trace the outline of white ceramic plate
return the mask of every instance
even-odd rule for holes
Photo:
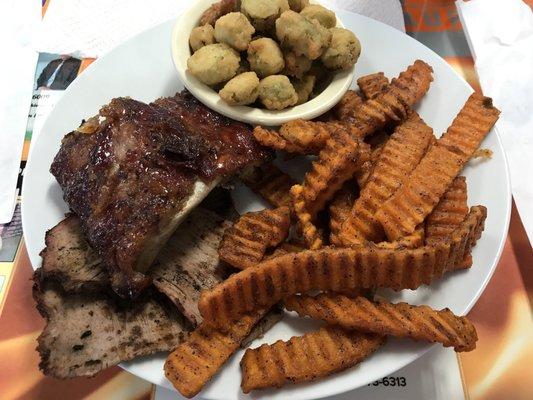
[[[349,87],[354,73],[354,68],[344,71],[335,72],[331,83],[315,98],[302,104],[282,110],[276,111],[246,106],[230,106],[219,97],[218,93],[208,86],[202,83],[187,70],[187,61],[191,54],[189,44],[189,36],[192,29],[196,26],[202,14],[210,5],[219,0],[196,0],[177,20],[172,33],[171,47],[174,64],[178,73],[184,84],[194,96],[206,105],[224,115],[245,122],[258,125],[278,125],[291,120],[300,118],[311,119],[327,111],[335,105]],[[337,18],[337,27],[344,27],[341,18]],[[318,1],[310,1],[314,4]]]
[[[33,147],[26,170],[23,191],[22,216],[27,248],[34,268],[40,266],[39,252],[44,246],[45,231],[60,221],[67,210],[60,188],[48,171],[53,158],[59,148],[62,136],[77,127],[82,119],[94,115],[101,105],[118,96],[127,96],[148,102],[158,97],[171,95],[182,88],[171,60],[169,41],[174,21],[169,21],[135,37],[99,59],[74,81],[51,113]],[[472,163],[463,171],[467,178],[470,205],[483,204],[489,208],[485,231],[473,252],[474,264],[471,269],[450,274],[429,287],[386,294],[395,300],[404,300],[414,304],[426,304],[439,309],[447,306],[460,315],[468,312],[481,294],[492,274],[500,256],[507,232],[510,213],[510,189],[506,159],[496,131],[492,131],[482,145],[494,151],[491,161]],[[457,75],[447,63],[430,50],[411,38],[388,26],[362,16],[344,12],[337,12],[347,26],[362,40],[363,52],[356,69],[356,77],[378,71],[384,71],[387,76],[393,77],[418,58],[424,60],[434,67],[434,82],[417,110],[438,135],[446,129],[472,90],[464,80]],[[389,340],[388,344],[358,366],[310,384],[288,385],[280,390],[271,390],[255,393],[250,397],[299,400],[325,397],[354,389],[391,373],[416,359],[429,349],[430,345],[404,340]],[[239,389],[240,380],[239,361],[242,355],[241,350],[225,366],[200,395],[207,399],[237,399],[244,396]],[[163,374],[163,357],[150,357],[122,365],[130,372],[156,384],[171,387]],[[254,348],[262,342],[271,343],[278,339],[285,339],[308,330],[312,325],[310,321],[289,316],[267,333],[264,339],[253,343]],[[260,203],[242,186],[234,192],[239,211],[257,207]],[[292,171],[301,170],[301,166],[294,162],[286,167]]]

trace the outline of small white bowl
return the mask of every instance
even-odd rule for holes
[[[311,119],[327,111],[337,103],[348,89],[352,82],[355,68],[353,67],[347,71],[333,72],[333,80],[319,95],[306,103],[278,111],[273,111],[259,108],[244,106],[230,106],[221,99],[216,91],[201,82],[187,70],[187,61],[191,54],[189,43],[190,32],[196,26],[203,12],[210,6],[219,0],[197,0],[178,18],[173,30],[171,40],[171,46],[173,62],[184,85],[194,96],[207,106],[228,117],[255,125],[275,126],[296,119]],[[344,27],[341,22],[337,18],[337,27]]]

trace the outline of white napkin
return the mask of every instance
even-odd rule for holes
[[[33,44],[36,51],[57,54],[70,54],[77,57],[98,57],[133,35],[161,22],[176,16],[188,6],[189,2],[181,0],[155,0],[148,3],[144,0],[115,0],[111,2],[107,0],[51,0],[42,22],[36,31]],[[359,13],[381,21],[405,32],[402,10],[399,0],[383,0],[377,8],[375,1],[367,0],[335,0],[330,3],[339,8]]]
[[[483,92],[494,99],[494,103],[502,112],[497,124],[508,159],[510,168],[513,196],[530,241],[533,243],[533,71],[533,13],[529,7],[520,0],[472,0],[455,2],[472,52],[475,59],[475,65]]]
[[[328,0],[329,3],[333,4],[336,8],[360,14],[382,22],[399,30],[405,33],[405,25],[402,8],[401,4],[399,0],[380,0],[379,2],[375,0]]]
[[[2,59],[0,66],[0,207],[0,225],[11,221],[15,205],[17,194],[16,186],[19,170],[25,134],[28,114],[32,98],[34,77],[38,54],[29,47],[31,30],[39,21],[41,17],[41,2],[33,1],[8,0],[1,3],[0,8],[0,52]]]

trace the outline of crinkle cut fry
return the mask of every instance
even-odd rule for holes
[[[289,207],[285,206],[271,210],[267,209],[256,212],[250,212],[243,215],[229,228],[225,231],[218,251],[220,259],[239,269],[245,269],[254,266],[262,260],[268,248],[276,246],[287,238],[290,226],[290,211]]]
[[[352,248],[310,250],[283,255],[263,262],[256,267],[236,273],[209,291],[202,292],[199,303],[199,309],[206,322],[215,326],[223,327],[240,316],[255,309],[273,305],[288,296],[310,290],[335,291],[357,288],[370,289],[381,287],[387,287],[395,290],[408,289],[415,289],[423,284],[429,284],[435,279],[439,278],[446,272],[463,267],[461,263],[481,234],[486,216],[486,208],[482,206],[474,206],[461,226],[452,235],[449,240],[432,246],[426,246],[414,249],[393,250],[381,249],[371,246]]]
[[[412,233],[417,225],[423,222],[438,203],[444,193],[472,155],[498,119],[499,111],[492,104],[492,100],[477,93],[473,93],[446,132],[429,150],[401,188],[383,204],[375,215],[377,219],[383,227],[388,238],[392,241]]]
[[[332,110],[337,119],[341,121],[345,121],[349,119],[354,117],[357,109],[362,106],[363,100],[361,96],[356,92],[352,90],[348,90],[343,96],[339,102],[334,106]]]
[[[305,243],[309,249],[314,250],[321,248],[323,245],[323,241],[322,236],[314,224],[312,215],[307,210],[305,202],[303,198],[303,187],[300,185],[294,185],[291,189],[291,195],[293,198],[293,208],[299,223]]]
[[[305,247],[301,247],[298,245],[287,242],[283,243],[278,247],[270,254],[265,256],[262,260],[266,260],[281,256],[290,253],[298,252],[306,250],[306,248]]]
[[[425,235],[424,224],[420,224],[411,235],[405,236],[395,241],[391,242],[383,241],[375,244],[376,247],[384,249],[396,250],[405,249],[412,249],[420,247],[424,245],[425,239]],[[358,246],[358,244],[353,244],[352,246]]]
[[[253,134],[256,140],[262,145],[276,150],[285,151],[292,153],[301,153],[306,154],[303,148],[299,145],[288,141],[280,135],[280,133],[272,129],[267,129],[260,126],[256,126],[253,131]]]
[[[168,356],[164,365],[165,375],[177,390],[184,396],[188,398],[195,396],[216,373],[227,360],[239,347],[241,343],[248,335],[254,326],[266,312],[262,310],[244,316],[238,321],[227,326],[225,331],[219,330],[203,323],[194,331],[190,335],[188,339],[180,343]]]
[[[375,214],[381,205],[396,192],[420,161],[434,139],[432,130],[414,111],[405,122],[399,125],[384,146],[369,178],[359,197],[355,202],[349,216],[344,222],[339,236],[342,243],[346,246],[363,243],[366,239],[377,243],[385,238],[380,222],[375,218]]]
[[[356,194],[348,188],[345,186],[338,191],[335,195],[329,206],[329,215],[330,237],[330,243],[337,246],[341,245],[338,237],[342,224],[349,214],[356,197]]]
[[[296,119],[283,124],[278,131],[259,127],[254,128],[254,137],[263,145],[278,150],[307,155],[317,155],[326,145],[327,141],[331,136],[332,132],[339,128],[349,129],[356,137],[360,132],[349,124],[338,122],[332,122],[310,121],[300,119]]]
[[[468,213],[467,196],[467,191],[466,178],[463,176],[458,176],[453,181],[437,205],[425,220],[426,244],[431,244],[444,239],[450,235],[464,219]]]
[[[288,175],[280,170],[271,163],[270,163],[256,169],[251,175],[243,178],[243,182],[253,190],[256,193],[265,199],[269,203],[275,207],[291,206],[292,202],[290,194],[290,189],[296,182]]]
[[[362,190],[368,181],[370,177],[382,151],[384,146],[384,143],[378,145],[371,150],[370,159],[364,163],[361,167],[360,171],[356,172],[355,176],[358,186]]]
[[[355,111],[354,115],[350,120],[361,132],[362,136],[367,136],[392,123],[398,123],[406,118],[412,106],[418,102],[427,91],[432,80],[432,68],[421,60],[417,60],[396,78],[392,80],[388,90],[380,93],[374,98],[366,101]]]
[[[371,74],[360,77],[357,81],[357,83],[361,91],[367,99],[372,99],[376,97],[381,93],[388,90],[390,84],[389,79],[385,76],[383,72],[379,72]]]
[[[353,135],[346,129],[342,127],[338,127],[329,139],[325,148],[321,151],[317,160],[313,162],[311,170],[306,174],[302,185],[303,189],[302,194],[306,209],[314,220],[318,212],[324,208],[326,204],[348,179],[352,178],[361,167],[369,158],[369,150],[368,145]]]
[[[337,127],[328,140],[325,148],[320,152],[318,160],[313,163],[312,170],[306,174],[303,185],[303,197],[306,209],[313,219],[345,181],[354,176],[368,158],[367,152],[360,150],[366,145],[357,138],[374,132],[389,122],[405,118],[410,108],[427,90],[432,79],[431,74],[431,67],[421,61],[417,61],[391,83],[389,90],[379,95],[373,100],[366,101],[361,108],[361,113],[355,122],[360,132],[356,134],[342,127]]]
[[[302,149],[303,154],[318,154],[319,152],[325,145],[330,136],[330,130],[327,125],[330,123],[322,122],[307,121],[300,119],[290,121],[281,125],[279,132],[280,136],[290,142],[298,144]]]
[[[360,362],[374,352],[385,342],[385,337],[357,332],[349,332],[337,327],[328,326],[298,337],[293,337],[285,342],[280,340],[271,345],[266,344],[254,349],[247,349],[241,361],[242,377],[241,387],[244,393],[248,393],[252,390],[274,387],[280,387],[289,382],[296,383],[310,381],[347,369]]]
[[[320,294],[316,297],[306,296],[293,296],[285,300],[285,308],[291,311],[295,311],[301,316],[307,316],[324,321],[328,324],[339,326],[344,329],[372,333],[383,336],[408,337],[412,339],[442,344],[446,347],[454,347],[456,352],[475,350],[477,338],[476,329],[467,318],[454,315],[448,308],[438,311],[434,310],[427,306],[413,306],[406,303],[398,303],[394,304],[386,301],[371,301],[364,297],[349,298],[343,295],[331,294]]]

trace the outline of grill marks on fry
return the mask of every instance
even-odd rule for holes
[[[416,168],[412,172],[407,182],[386,202],[382,206],[376,214],[376,219],[381,223],[389,240],[394,240],[412,233],[417,225],[423,222],[425,218],[437,204],[444,193],[492,127],[498,118],[499,112],[496,108],[486,105],[486,98],[475,92],[470,97],[445,134],[432,146]]]
[[[244,183],[252,189],[256,193],[262,197],[268,202],[275,207],[289,206],[292,202],[290,195],[290,188],[296,183],[291,177],[280,170],[271,163],[269,163],[257,169],[250,176],[243,178]]]
[[[406,303],[400,303],[394,304],[382,301],[373,302],[363,297],[349,298],[341,295],[329,294],[321,294],[315,297],[305,296],[293,296],[285,301],[285,306],[288,310],[295,311],[300,315],[320,319],[329,324],[337,325],[345,329],[399,337],[409,337],[413,339],[440,343],[447,347],[454,347],[455,351],[470,351],[476,348],[477,334],[475,328],[467,318],[455,316],[448,308],[438,311],[434,310],[427,306],[413,306]]]
[[[252,314],[243,316],[239,321],[227,326],[225,331],[219,331],[208,325],[202,323],[196,330],[191,333],[187,340],[180,343],[168,356],[164,366],[165,375],[182,395],[188,398],[195,396],[216,373],[231,355],[235,352],[254,326],[264,314],[264,311],[257,311]]]
[[[467,198],[467,191],[466,178],[462,176],[455,178],[437,205],[425,221],[426,240],[426,244],[431,244],[444,239],[450,235],[460,224],[464,219],[468,213]]]
[[[373,169],[368,181],[354,205],[351,213],[342,226],[340,238],[344,245],[359,244],[366,240],[377,242],[384,240],[384,233],[380,224],[374,216],[378,209],[388,198],[394,194],[421,160],[434,138],[432,131],[417,114],[413,113],[406,122],[397,127],[391,137],[385,144]]]
[[[388,90],[390,83],[388,79],[382,71],[377,73],[371,74],[360,77],[357,81],[357,83],[361,91],[367,99],[372,99],[376,97],[384,91]]]
[[[332,327],[328,326],[302,336],[292,338],[285,342],[280,340],[271,345],[265,344],[255,349],[247,349],[241,361],[241,367],[243,376],[241,386],[244,393],[248,393],[252,390],[270,387],[280,387],[289,382],[294,383],[311,381],[351,367],[366,358],[380,347],[385,341],[385,337],[357,332],[348,332],[338,327]]]
[[[433,246],[426,246],[414,249],[393,250],[381,249],[371,246],[362,246],[358,248],[309,250],[285,255],[262,262],[256,268],[248,269],[234,275],[211,290],[202,292],[199,304],[199,309],[206,322],[216,326],[226,326],[229,320],[237,319],[242,315],[259,307],[269,306],[292,294],[302,293],[312,289],[332,291],[360,288],[388,287],[396,290],[416,288],[442,276],[446,272],[462,267],[461,263],[481,234],[486,216],[486,209],[482,206],[472,207],[468,216],[448,240]],[[265,284],[267,278],[275,283],[266,295]]]
[[[236,223],[225,231],[219,250],[219,255],[220,259],[239,269],[245,269],[254,266],[262,260],[268,248],[276,246],[287,238],[290,226],[290,211],[289,207],[285,206],[272,210],[267,209],[257,212],[252,212],[242,215]]]

